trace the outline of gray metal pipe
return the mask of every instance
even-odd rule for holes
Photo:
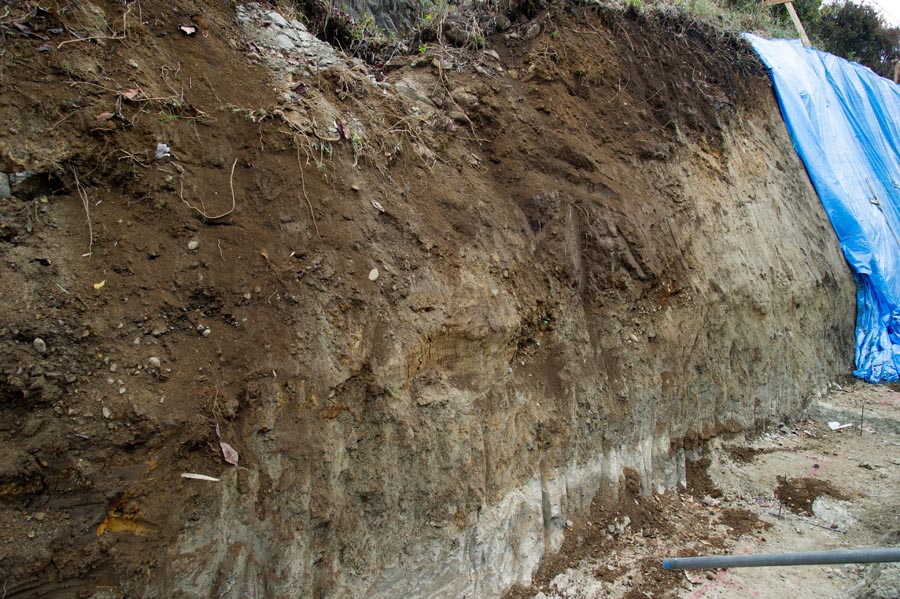
[[[891,562],[900,562],[900,547],[896,548],[875,548],[813,552],[765,554],[727,555],[674,558],[663,559],[663,567],[668,570],[699,569],[715,569],[741,567],[787,566]]]

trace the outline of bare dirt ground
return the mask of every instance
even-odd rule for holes
[[[545,561],[533,588],[516,588],[508,597],[599,599],[609,597],[680,597],[694,599],[734,599],[750,597],[840,598],[847,597],[900,597],[900,573],[895,566],[865,565],[787,567],[671,572],[661,569],[662,558],[707,554],[796,552],[895,545],[900,525],[900,393],[889,387],[850,382],[809,408],[809,418],[751,438],[715,442],[708,448],[683,493],[632,499],[635,507],[625,506],[618,512],[596,507],[590,521],[577,523],[561,554]],[[832,431],[828,423],[846,425],[850,427]]]

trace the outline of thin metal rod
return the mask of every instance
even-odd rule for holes
[[[667,558],[663,560],[663,567],[668,570],[697,569],[714,569],[742,567],[787,566],[837,564],[895,562],[900,562],[900,547],[896,548],[876,548],[814,552],[708,556],[677,558]]]

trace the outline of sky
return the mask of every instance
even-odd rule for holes
[[[863,4],[871,6],[880,13],[884,20],[891,26],[900,26],[900,0],[863,0]]]

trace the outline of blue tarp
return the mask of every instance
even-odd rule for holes
[[[860,65],[823,52],[803,47],[798,40],[766,40],[747,34],[747,38],[769,70],[790,135],[815,187],[857,281],[856,376],[874,383],[900,379],[900,187],[900,87]]]

